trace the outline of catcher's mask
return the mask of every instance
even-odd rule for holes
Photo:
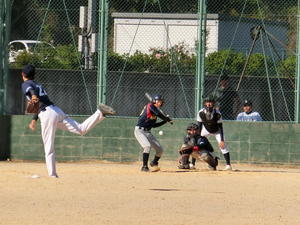
[[[212,112],[214,107],[215,101],[212,97],[206,97],[203,101],[204,108],[210,112]],[[206,103],[212,103],[211,106],[206,106]]]
[[[190,123],[187,127],[187,131],[192,130],[198,130],[199,128],[198,124],[194,123]]]

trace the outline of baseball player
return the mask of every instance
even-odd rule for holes
[[[188,125],[187,130],[187,134],[184,138],[184,142],[180,149],[179,150],[181,157],[180,163],[178,167],[180,169],[191,169],[191,167],[189,163],[189,158],[191,154],[193,158],[193,159],[197,159],[198,159],[207,163],[208,163],[208,165],[209,169],[216,170],[216,168],[218,164],[218,158],[212,155],[212,153],[214,150],[210,143],[206,137],[200,136],[199,131],[199,127],[196,123],[192,123]],[[194,166],[195,160],[194,160],[193,164],[193,168]]]
[[[54,145],[55,133],[57,128],[64,130],[67,130],[75,134],[84,135],[98,123],[104,119],[106,115],[114,115],[116,112],[110,107],[104,104],[100,104],[97,111],[83,122],[81,124],[68,117],[61,109],[53,104],[50,100],[45,90],[42,85],[34,81],[35,71],[35,67],[31,65],[25,65],[22,71],[22,77],[24,82],[22,84],[22,90],[24,94],[29,102],[39,102],[39,109],[37,113],[33,115],[32,121],[29,125],[30,130],[35,130],[36,126],[37,119],[39,118],[41,122],[41,130],[44,147],[47,170],[50,177],[57,178],[55,155]]]
[[[218,143],[220,149],[225,159],[226,163],[225,171],[226,170],[232,170],[231,164],[230,161],[230,156],[228,148],[225,142],[225,140],[222,122],[222,117],[220,111],[214,108],[215,100],[210,97],[206,97],[203,102],[204,108],[202,108],[199,112],[197,116],[197,120],[199,125],[200,135],[205,137],[213,135],[216,139]]]
[[[259,113],[257,112],[252,111],[252,102],[248,100],[245,100],[243,104],[243,112],[239,113],[237,117],[237,120],[240,121],[262,121],[262,119]]]
[[[149,172],[148,162],[151,146],[155,149],[156,153],[153,162],[152,160],[149,166],[158,168],[158,162],[162,155],[163,149],[156,137],[151,133],[151,129],[164,125],[167,122],[171,122],[170,117],[164,115],[160,110],[164,103],[164,101],[161,95],[157,95],[153,97],[153,101],[147,104],[143,109],[140,115],[136,126],[135,127],[134,134],[137,140],[143,149],[143,165],[141,171],[145,172]],[[158,116],[162,121],[157,123]]]

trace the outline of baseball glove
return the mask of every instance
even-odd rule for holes
[[[28,114],[38,114],[39,110],[39,101],[31,101],[33,100],[29,101],[28,100],[25,113]]]

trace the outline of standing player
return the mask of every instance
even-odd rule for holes
[[[215,109],[214,107],[215,101],[213,98],[209,97],[204,99],[203,103],[204,107],[199,112],[197,116],[197,120],[199,125],[200,135],[205,137],[213,135],[216,139],[218,143],[220,149],[225,159],[226,163],[225,171],[226,170],[232,170],[231,164],[230,161],[230,156],[227,145],[226,146],[225,140],[222,122],[222,117],[220,111]]]
[[[85,134],[98,123],[104,119],[106,115],[112,115],[116,113],[112,108],[104,104],[100,104],[97,111],[83,122],[81,124],[75,121],[70,118],[58,107],[53,104],[50,100],[45,90],[42,85],[34,81],[35,71],[35,67],[31,65],[26,65],[22,71],[22,77],[24,82],[22,84],[22,90],[24,94],[29,102],[35,102],[39,103],[39,111],[34,115],[32,120],[29,125],[30,129],[35,130],[36,124],[37,119],[39,118],[41,122],[41,128],[42,136],[44,147],[46,163],[48,174],[51,177],[57,178],[55,155],[54,144],[56,129],[59,128],[63,130],[67,130],[73,133],[81,135]]]
[[[237,119],[239,121],[262,121],[262,119],[259,113],[254,111],[252,111],[252,102],[248,100],[245,100],[243,104],[243,112],[242,112],[238,114]]]
[[[171,122],[171,119],[169,117],[162,114],[159,109],[164,105],[164,101],[161,95],[157,95],[153,97],[153,101],[147,104],[143,109],[139,117],[138,122],[134,130],[134,134],[137,140],[143,149],[143,165],[140,171],[148,172],[149,170],[148,166],[148,162],[151,146],[155,149],[156,153],[154,158],[150,165],[152,167],[156,167],[158,171],[158,162],[162,155],[163,149],[156,137],[151,133],[151,129],[157,127],[164,125],[167,122]],[[157,122],[158,117],[163,120],[161,122]]]

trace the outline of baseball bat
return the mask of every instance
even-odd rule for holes
[[[152,96],[148,93],[146,91],[145,95],[147,99],[151,102],[153,102]],[[170,117],[164,113],[160,108],[157,108],[162,115],[166,117]],[[169,123],[173,125],[173,121],[169,121]]]

